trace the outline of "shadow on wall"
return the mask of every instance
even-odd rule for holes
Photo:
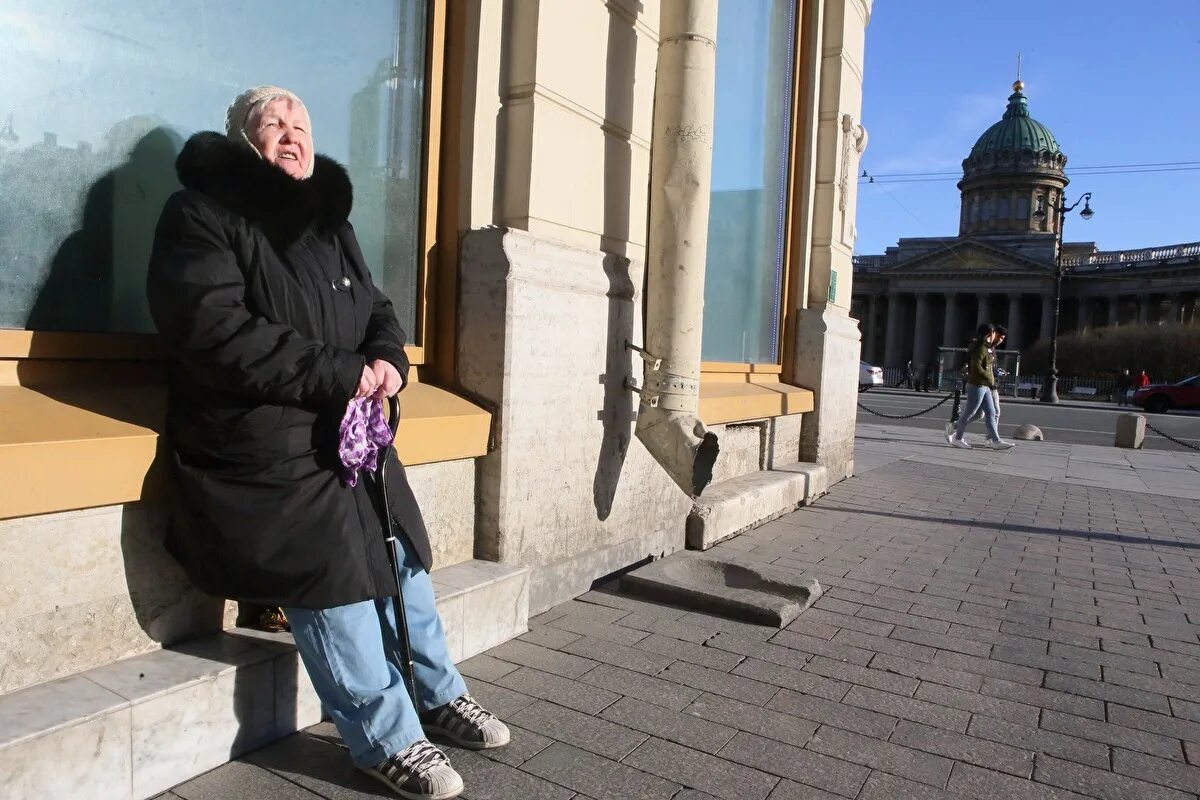
[[[46,276],[28,316],[26,328],[39,330],[151,332],[153,328],[145,302],[145,277],[156,224],[167,197],[180,188],[173,165],[183,143],[181,136],[152,116],[134,116],[115,125],[105,136],[108,153],[126,152],[125,161],[95,181],[85,195],[78,229],[67,236],[51,259]]]
[[[593,501],[598,519],[606,520],[611,513],[632,434],[634,420],[633,397],[625,384],[632,376],[632,354],[625,342],[640,343],[643,337],[634,333],[634,281],[630,275],[630,260],[625,257],[630,234],[632,165],[631,140],[636,72],[637,36],[632,20],[614,6],[610,6],[606,66],[605,113],[603,246],[606,252],[604,267],[608,280],[605,373],[599,377],[604,387],[604,401],[599,416],[603,428],[602,441],[593,482]],[[633,11],[642,12],[641,3]]]

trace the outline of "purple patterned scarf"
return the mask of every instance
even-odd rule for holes
[[[393,438],[383,412],[382,402],[375,398],[353,398],[349,402],[339,429],[338,452],[342,466],[341,478],[348,487],[357,486],[359,469],[373,472],[377,469],[379,451],[392,444]]]

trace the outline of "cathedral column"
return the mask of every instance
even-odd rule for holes
[[[990,295],[982,291],[977,298],[977,305],[976,326],[982,325],[991,321],[989,318],[990,314],[989,309],[989,305]]]
[[[1008,297],[1009,304],[1007,325],[1008,335],[1005,345],[1005,349],[1017,349],[1021,346],[1022,336],[1021,325],[1022,321],[1021,308],[1022,295],[1018,293],[1010,293]]]
[[[1172,300],[1170,308],[1170,316],[1167,321],[1170,323],[1177,323],[1181,320],[1183,308],[1183,301],[1181,296],[1176,292]]]
[[[1145,324],[1149,321],[1150,299],[1150,295],[1138,295],[1138,322],[1141,324]]]
[[[929,356],[929,340],[930,336],[929,323],[929,295],[925,292],[917,292],[916,297],[916,305],[914,317],[914,330],[912,359],[915,367],[926,362]]]
[[[887,297],[887,311],[886,334],[884,345],[884,366],[900,366],[900,328],[902,321],[902,311],[900,307],[900,293],[893,291],[889,291]]]
[[[863,356],[863,360],[875,364],[875,352],[877,344],[877,337],[878,293],[872,292],[868,297],[868,306],[865,335],[866,339]]]
[[[1086,333],[1092,326],[1092,302],[1090,298],[1084,297],[1077,298],[1077,321],[1076,330],[1080,333]]]
[[[949,347],[959,347],[959,331],[960,325],[958,309],[957,294],[952,292],[944,292],[945,302],[945,309],[943,331],[943,345]]]
[[[1048,343],[1052,336],[1054,324],[1054,302],[1053,297],[1043,295],[1042,302],[1040,332],[1040,340]]]
[[[1119,295],[1108,298],[1108,326],[1110,328],[1119,326],[1119,319],[1120,299]]]

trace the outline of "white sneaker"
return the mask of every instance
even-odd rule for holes
[[[1015,447],[1014,443],[1003,440],[998,440],[989,442],[989,448],[996,450],[1005,450]]]
[[[948,445],[953,445],[953,440],[956,428],[955,422],[947,422],[944,431],[945,439]]]
[[[972,445],[971,445],[962,439],[958,438],[952,438],[950,442],[951,446],[962,449],[972,449]]]

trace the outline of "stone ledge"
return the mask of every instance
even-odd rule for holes
[[[244,753],[321,721],[322,709],[298,657],[291,635],[235,629],[163,650],[117,661],[88,671],[0,696],[0,774],[5,776],[4,796],[13,800],[71,797],[80,800],[144,800]],[[433,572],[438,606],[456,662],[463,660],[528,630],[529,568],[473,560]]]
[[[828,490],[828,473],[825,466],[804,462],[776,466],[772,469],[734,478],[710,486],[694,504],[686,524],[687,548],[695,550],[706,550],[721,541],[810,502]]]

